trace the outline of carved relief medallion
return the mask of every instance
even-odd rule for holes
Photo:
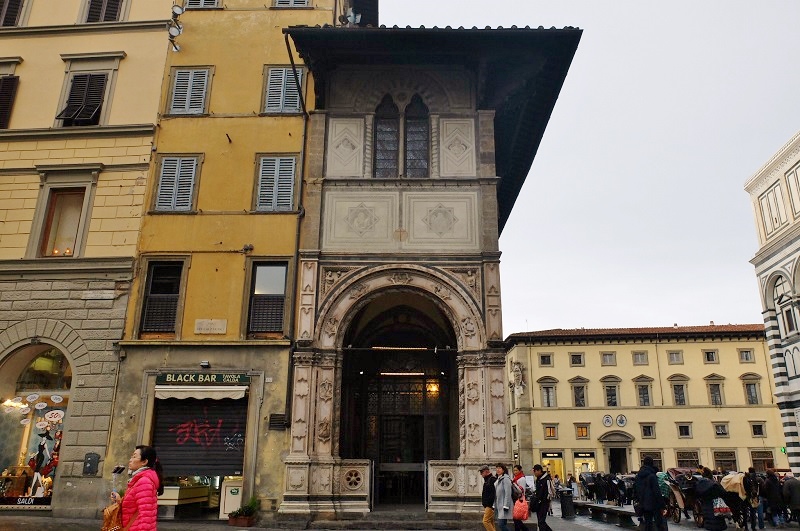
[[[399,285],[407,285],[412,282],[413,278],[409,273],[405,272],[396,272],[388,279],[392,284]]]
[[[441,237],[453,231],[454,225],[458,222],[458,218],[454,215],[454,208],[446,207],[440,203],[435,207],[428,210],[426,215],[422,220],[428,228],[429,231],[434,233]]]
[[[326,377],[319,385],[319,398],[326,402],[331,400],[333,395],[333,383]]]
[[[480,429],[480,425],[477,423],[470,423],[468,427],[468,434],[467,438],[470,443],[474,445],[479,443],[481,438]]]
[[[379,220],[375,213],[375,208],[366,206],[363,202],[355,207],[348,208],[348,213],[345,219],[350,231],[362,236],[372,231],[375,227]]]
[[[472,318],[466,317],[461,320],[461,328],[463,333],[465,337],[470,338],[476,335],[476,328]]]
[[[478,400],[479,396],[478,383],[473,381],[469,381],[467,385],[466,397],[468,401],[474,403]]]
[[[332,337],[336,335],[337,330],[338,326],[338,319],[335,317],[329,317],[325,322],[323,327],[323,331],[328,337]]]
[[[324,418],[319,422],[317,426],[318,438],[321,442],[329,442],[331,435],[330,420],[329,418]]]

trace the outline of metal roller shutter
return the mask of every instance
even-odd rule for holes
[[[239,399],[200,399],[192,398],[180,399],[174,398],[155,400],[153,442],[163,467],[165,476],[226,475],[242,475],[248,398]]]

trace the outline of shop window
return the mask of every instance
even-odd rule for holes
[[[119,20],[121,8],[123,0],[89,0],[85,21],[88,23],[99,22],[111,22]]]
[[[56,117],[61,123],[61,127],[86,126],[99,125],[108,77],[106,73],[81,73],[72,75],[70,89],[65,106]]]
[[[58,349],[42,345],[28,346],[17,352],[16,356],[31,355],[31,349],[39,351],[21,373],[16,382],[15,395],[3,396],[0,411],[0,468],[3,472],[0,482],[0,507],[5,506],[45,509],[50,505],[54,487],[54,479],[61,449],[63,426],[69,401],[69,393],[72,377],[71,369],[66,358]]]
[[[720,438],[729,438],[729,427],[728,423],[712,423],[713,426],[715,437]]]
[[[44,257],[74,257],[78,238],[78,234],[81,223],[85,192],[85,188],[67,188],[65,189],[51,189],[44,226],[44,231],[41,243],[40,255]]]
[[[589,424],[575,424],[576,436],[577,439],[590,439],[589,432]]]
[[[557,425],[544,425],[544,439],[558,439]]]
[[[692,438],[692,427],[691,423],[676,423],[679,438]]]
[[[755,438],[762,438],[766,437],[765,423],[761,422],[754,422],[750,422],[752,436]]]
[[[199,162],[199,157],[178,157],[168,156],[161,159],[161,169],[159,177],[158,189],[155,200],[155,211],[192,211],[194,203],[197,177]]]
[[[539,353],[539,367],[553,367],[553,353]]]
[[[645,351],[634,351],[632,354],[633,361],[633,365],[648,365],[648,353]]]
[[[12,27],[17,26],[22,8],[23,0],[0,0],[0,26],[5,27]]]
[[[183,262],[153,262],[149,264],[144,297],[141,324],[141,331],[147,333],[175,333],[183,270],[184,266]]]
[[[772,451],[768,450],[752,450],[750,454],[752,466],[759,472],[764,473],[767,469],[775,467],[774,457]]]
[[[248,323],[248,334],[250,338],[259,334],[283,332],[284,326],[284,314],[287,264],[267,263],[255,263],[253,267]]]
[[[0,129],[8,129],[12,110],[19,81],[19,77],[12,75],[4,75],[0,77]]]
[[[174,69],[171,99],[169,114],[192,115],[198,115],[207,113],[207,102],[210,74],[208,67],[198,69]]]
[[[647,423],[649,424],[641,424],[641,430],[642,438],[655,438],[656,436],[655,428],[655,424]]]
[[[699,452],[695,451],[676,451],[677,467],[682,467],[696,469],[699,464]]]
[[[302,68],[294,69],[291,67],[273,67],[267,68],[266,77],[266,85],[264,109],[264,113],[298,113],[302,111],[301,93],[298,89],[298,85],[302,90],[303,85],[304,71]]]
[[[755,359],[753,350],[747,349],[739,349],[738,351],[739,355],[739,359],[740,363],[754,363]]]
[[[718,351],[714,350],[703,350],[703,357],[704,363],[709,364],[714,364],[719,363],[718,355]]]
[[[662,452],[658,451],[640,451],[640,463],[643,463],[645,457],[650,457],[653,459],[654,465],[657,470],[662,471],[663,469],[663,461]]]
[[[601,352],[601,365],[606,366],[616,366],[616,352]]]
[[[260,158],[256,207],[257,211],[271,212],[282,211],[291,211],[294,206],[294,188],[296,165],[295,157],[265,157]]]
[[[585,362],[584,361],[584,353],[570,353],[570,367],[579,367],[584,366]]]
[[[676,365],[683,364],[683,351],[668,351],[668,363],[671,365]]]
[[[714,451],[713,454],[714,470],[720,473],[726,473],[730,471],[738,471],[736,456],[736,451],[719,450],[721,451]]]

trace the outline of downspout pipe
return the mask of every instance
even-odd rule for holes
[[[298,208],[297,214],[294,253],[294,276],[292,292],[293,296],[293,310],[297,303],[300,269],[300,252],[299,254],[301,224],[305,214],[304,206],[302,205],[304,186],[305,157],[308,129],[308,123],[309,117],[304,96],[297,74],[298,69],[295,63],[288,34],[284,33],[285,43],[289,60],[292,68],[293,77],[301,103],[303,118],[303,130],[299,160]],[[296,349],[296,341],[294,336],[296,312],[292,311],[289,321],[290,331],[288,335],[291,342],[288,367],[285,406],[285,417],[288,423],[291,423],[291,405],[293,393],[293,355]]]

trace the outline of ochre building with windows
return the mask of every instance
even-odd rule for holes
[[[512,334],[506,339],[511,435],[515,458],[526,470],[538,462],[563,478],[566,474],[597,471],[623,473],[637,471],[643,457],[650,455],[660,468],[705,466],[717,470],[746,470],[750,465],[761,471],[769,467],[786,468],[788,463],[763,325],[711,325],[706,326],[602,329],[557,329]]]
[[[162,517],[222,518],[253,495],[260,497],[262,511],[275,510],[283,491],[283,457],[288,446],[287,384],[292,346],[300,209],[300,176],[304,168],[308,115],[313,109],[314,93],[305,68],[280,30],[287,26],[333,24],[338,16],[334,0],[189,0],[174,12],[173,32],[158,103],[158,130],[143,199],[144,206],[136,274],[131,287],[124,339],[120,344],[120,380],[117,390],[109,460],[124,463],[136,443],[155,444],[165,471],[167,489],[160,501]]]
[[[57,516],[94,516],[107,494],[108,483],[100,479],[107,470],[112,406],[118,375],[118,342],[122,335],[150,160],[167,47],[168,6],[157,0],[3,0],[0,4],[0,403],[0,509],[50,510]]]
[[[800,438],[797,433],[800,422],[800,332],[798,326],[798,295],[800,291],[800,203],[800,133],[797,133],[746,181],[745,189],[750,195],[758,239],[758,250],[751,262],[755,269],[760,293],[772,369],[776,384],[776,396],[786,437],[789,462],[794,474],[800,473]]]

